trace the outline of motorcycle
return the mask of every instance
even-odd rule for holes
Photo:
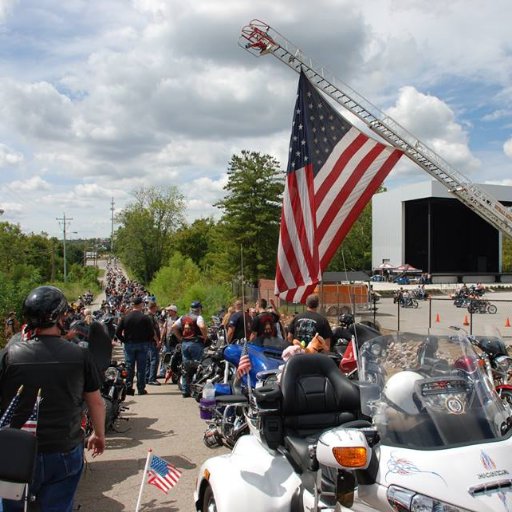
[[[428,337],[405,332],[384,336],[381,345],[388,348],[379,355],[373,354],[372,365],[381,366],[384,381],[379,383],[367,377],[368,356],[372,351],[363,345],[358,357],[360,380],[358,386],[340,373],[331,360],[322,355],[297,355],[288,360],[281,377],[281,386],[255,388],[249,423],[252,434],[240,438],[230,454],[209,458],[200,468],[194,495],[196,510],[225,512],[247,508],[255,512],[300,510],[306,512],[328,511],[332,512],[453,511],[505,512],[512,507],[512,485],[508,477],[512,471],[509,451],[512,447],[512,419],[480,365],[470,363],[479,359],[465,333],[437,333],[437,348],[428,359],[419,360],[420,347]]]
[[[512,360],[503,341],[497,332],[487,336],[467,336],[473,346],[479,349],[477,352],[479,359],[489,378],[493,384],[497,393],[507,406],[512,407],[512,384],[510,381],[510,376],[512,369]]]
[[[162,364],[164,367],[165,374],[165,378],[164,383],[168,383],[170,381],[174,384],[178,384],[181,391],[181,376],[183,372],[182,358],[181,347],[181,343],[177,343],[175,346],[171,346],[169,350],[163,354]]]
[[[487,299],[482,299],[470,298],[468,304],[467,309],[470,314],[481,313],[497,314],[497,307],[493,304],[491,304]]]
[[[101,389],[101,394],[105,403],[105,428],[106,432],[116,429],[116,422],[120,419],[127,419],[121,417],[121,413],[129,408],[122,403],[125,401],[127,393],[126,378],[128,373],[124,362],[118,362],[114,360],[109,367],[105,370],[103,383]]]
[[[357,362],[356,355],[359,348],[368,340],[381,336],[381,334],[378,326],[372,322],[362,322],[356,323],[353,314],[344,313],[339,318],[339,325],[333,329],[334,352],[341,356],[340,360],[336,361],[340,369],[350,378],[357,379]]]
[[[200,401],[200,417],[208,421],[208,426],[203,436],[203,443],[210,448],[216,448],[222,446],[232,448],[240,437],[249,433],[246,415],[249,403],[249,397],[253,389],[274,382],[279,368],[284,362],[281,357],[283,342],[279,339],[256,340],[256,343],[248,343],[243,340],[238,343],[230,344],[223,348],[217,356],[218,360],[216,369],[215,378],[209,380],[214,385],[215,399],[213,403]],[[250,361],[250,368],[247,374],[238,379],[237,372],[238,365],[244,350],[246,350]]]

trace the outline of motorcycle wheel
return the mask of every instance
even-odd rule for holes
[[[487,312],[490,314],[496,314],[497,312],[497,308],[496,306],[492,304],[488,304],[487,307]]]
[[[215,499],[213,492],[213,491],[210,485],[208,485],[205,490],[204,492],[201,510],[201,512],[216,512],[217,510]]]
[[[103,399],[103,400],[105,404],[105,432],[109,431],[113,428],[114,424],[116,418],[115,417],[114,405],[111,400],[104,398]]]
[[[418,308],[418,304],[419,305],[417,300],[416,299],[412,299],[412,304],[411,304],[413,308],[416,308],[414,309]]]

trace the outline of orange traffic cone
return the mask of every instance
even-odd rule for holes
[[[511,327],[510,321],[508,316],[506,319],[505,326],[506,327]]]
[[[468,326],[469,324],[469,323],[467,315],[465,315],[463,324],[464,326]]]
[[[440,317],[439,313],[437,313],[436,318],[436,323],[440,323]]]

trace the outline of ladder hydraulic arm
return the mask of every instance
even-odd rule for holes
[[[346,84],[336,78],[322,66],[318,66],[296,46],[264,22],[255,19],[243,28],[239,40],[239,45],[256,56],[271,54],[298,73],[302,70],[315,85],[362,121],[374,132],[393,146],[400,149],[414,162],[444,185],[454,196],[502,233],[512,238],[512,213],[491,195],[470,181],[432,150],[395,121],[380,110]]]

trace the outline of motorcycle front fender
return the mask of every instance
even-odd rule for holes
[[[203,492],[207,485],[211,486],[215,498],[217,512],[231,512],[235,510],[250,510],[254,512],[289,512],[292,498],[301,483],[300,479],[284,456],[266,449],[255,436],[243,436],[237,442],[232,452],[228,454],[210,458],[203,464],[200,470],[195,496],[197,509],[200,510]]]

